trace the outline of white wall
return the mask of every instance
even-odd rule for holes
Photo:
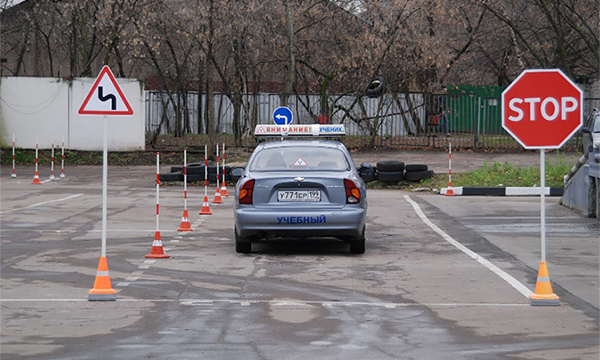
[[[17,147],[26,148],[35,148],[36,135],[39,139],[40,148],[50,148],[54,137],[57,148],[64,137],[66,147],[70,149],[83,150],[103,150],[103,116],[79,116],[78,111],[94,82],[93,78],[80,78],[70,81],[52,78],[3,77],[0,80],[0,142],[4,145],[11,145],[13,132],[15,134]],[[127,79],[116,79],[134,111],[134,116],[108,116],[108,143],[110,151],[144,150],[145,146],[145,104],[143,84],[137,80]]]

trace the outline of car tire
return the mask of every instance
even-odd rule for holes
[[[403,162],[391,160],[386,160],[388,161],[383,161],[377,162],[377,167],[378,171],[389,172],[400,172],[404,171],[405,167],[405,165]]]
[[[428,171],[428,166],[424,164],[409,164],[405,166],[406,173],[407,172],[417,172]]]
[[[364,254],[366,250],[366,226],[364,226],[361,235],[356,239],[352,240],[350,243],[350,252],[353,254]]]
[[[384,85],[384,81],[383,77],[377,76],[372,79],[369,83],[365,92],[366,95],[370,98],[377,98],[381,96],[383,94],[385,86]]]
[[[377,174],[377,180],[384,183],[396,183],[403,180],[404,176],[403,172],[394,172],[378,171]]]
[[[412,172],[407,172],[405,175],[405,180],[410,181],[418,181],[431,178],[435,175],[433,171],[414,171]]]
[[[235,249],[236,253],[239,253],[246,254],[251,252],[251,242],[243,238],[238,235],[237,229],[234,228],[235,245]]]
[[[376,175],[374,174],[360,174],[360,176],[366,184],[366,182],[371,182],[375,180],[376,179]]]
[[[167,182],[172,181],[183,181],[183,174],[180,172],[176,172],[178,173],[169,173],[159,174],[159,181],[163,181]]]

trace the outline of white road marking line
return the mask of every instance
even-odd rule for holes
[[[464,253],[484,266],[502,278],[523,295],[528,298],[533,292],[513,277],[502,270],[484,258],[469,249],[451,237],[436,225],[428,219],[421,209],[420,206],[407,195],[403,197],[410,203],[417,214],[425,224],[426,224],[437,233],[445,240],[460,250]]]
[[[42,202],[31,205],[25,207],[0,211],[0,214],[10,212],[22,210],[31,208],[43,205],[50,203],[68,200],[74,198],[84,195],[82,194],[76,194],[67,197],[54,200],[46,201],[47,202]]]
[[[391,309],[405,307],[530,307],[529,303],[428,303],[405,303],[371,302],[325,301],[299,301],[289,301],[285,306],[322,306],[326,308],[341,307],[379,307],[385,309]],[[276,305],[284,306],[282,300],[274,303],[277,299],[271,300],[247,300],[241,301],[238,299],[146,299],[124,298],[118,298],[116,302],[177,302],[182,305],[191,306],[212,306],[218,304],[240,304],[243,306],[249,306],[253,304]],[[87,297],[72,299],[0,299],[0,303],[41,302],[88,302]]]
[[[118,287],[125,287],[129,285],[131,283],[127,282],[120,282],[115,285]]]
[[[169,241],[172,243],[177,243],[181,240],[177,240],[174,239]]]

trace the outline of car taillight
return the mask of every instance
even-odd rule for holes
[[[252,204],[252,198],[255,181],[254,179],[249,179],[243,184],[239,194],[239,203],[242,204]]]
[[[344,179],[344,183],[346,194],[346,203],[349,204],[356,204],[360,202],[360,190],[352,180],[348,179]]]

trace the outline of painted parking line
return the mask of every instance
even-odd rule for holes
[[[228,299],[151,299],[119,298],[116,302],[138,302],[142,303],[146,302],[157,303],[178,303],[185,306],[199,306],[204,307],[222,305],[236,305],[244,307],[255,305],[267,305],[276,307],[303,308],[313,306],[321,306],[325,308],[356,308],[373,307],[392,310],[399,308],[417,307],[442,308],[467,307],[530,307],[530,305],[525,303],[407,303],[401,302],[395,303],[374,301],[370,302],[336,301],[312,301],[273,299],[252,300]],[[51,302],[88,302],[88,298],[79,298],[75,299],[0,299],[0,303]]]
[[[513,277],[496,266],[481,256],[466,247],[454,239],[427,218],[417,203],[411,199],[408,195],[404,195],[404,197],[412,206],[415,211],[422,221],[438,234],[445,240],[467,255],[481,264],[485,267],[499,276],[524,296],[528,298],[533,292]]]
[[[55,202],[64,201],[78,197],[84,195],[82,194],[76,194],[67,197],[48,201],[38,203],[31,205],[25,207],[12,209],[1,211],[0,210],[0,214],[10,212],[22,210],[32,208],[43,205]]]

